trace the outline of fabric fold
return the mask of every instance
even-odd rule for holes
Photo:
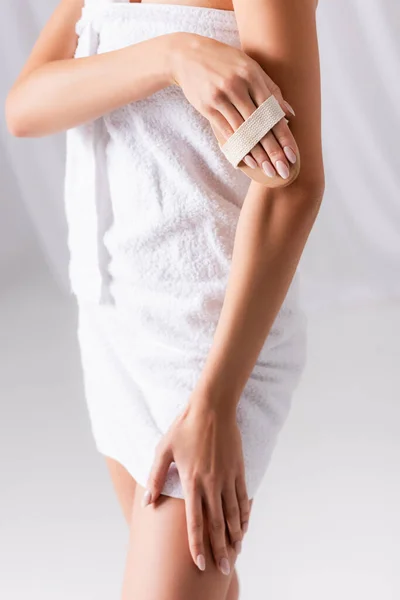
[[[66,211],[69,228],[70,274],[72,291],[86,300],[102,304],[113,303],[109,287],[110,278],[108,268],[110,256],[104,243],[104,236],[112,224],[112,204],[108,179],[107,148],[109,137],[103,116],[91,122],[85,123],[67,131],[66,182]],[[75,58],[88,57],[97,53],[99,42],[99,32],[95,29],[93,21],[83,16],[87,6],[83,6],[82,17],[75,26],[79,37]],[[74,252],[77,247],[81,248],[78,254]],[[89,2],[88,8],[97,3]],[[109,4],[100,0],[99,4]]]

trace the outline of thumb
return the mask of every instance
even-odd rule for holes
[[[173,459],[172,449],[168,446],[158,446],[152,468],[148,477],[146,489],[142,502],[142,507],[144,507],[151,503],[154,503],[161,493],[163,488],[169,467]]]

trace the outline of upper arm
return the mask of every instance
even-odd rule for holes
[[[72,58],[75,53],[77,42],[77,36],[75,30],[75,26],[81,15],[83,0],[61,0],[51,16],[42,30],[32,50],[28,59],[20,73],[14,85],[24,78],[39,67],[51,61]]]
[[[256,60],[281,90],[283,96],[294,108],[296,116],[290,119],[290,128],[298,144],[301,160],[301,168],[298,177],[290,186],[323,182],[323,166],[321,136],[321,103],[319,57],[316,23],[316,0],[233,0],[240,38],[243,51]]]

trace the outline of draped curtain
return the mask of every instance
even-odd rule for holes
[[[302,291],[306,309],[315,310],[341,304],[363,303],[372,300],[400,297],[400,152],[398,136],[400,129],[400,3],[396,0],[320,0],[317,14],[322,82],[323,142],[326,179],[326,192],[317,221],[312,231],[301,261]],[[30,234],[37,238],[57,280],[68,289],[66,229],[63,205],[63,180],[65,151],[63,134],[37,139],[14,139],[7,133],[3,113],[0,117],[0,159],[1,163],[0,220],[1,252],[7,252],[7,244],[24,246]],[[3,18],[0,22],[1,79],[0,84],[0,97],[4,101],[7,91],[26,58],[40,30],[57,3],[46,0],[3,0]]]

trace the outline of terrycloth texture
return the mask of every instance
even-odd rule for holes
[[[230,164],[222,152],[207,119],[192,107],[178,86],[170,86],[145,99],[131,103],[89,124],[69,130],[67,141],[66,201],[71,259],[71,283],[79,304],[79,337],[86,394],[94,438],[99,451],[118,460],[144,487],[153,462],[156,444],[185,405],[198,380],[212,342],[226,290],[237,223],[250,179]],[[242,435],[248,495],[253,497],[265,472],[280,429],[289,411],[291,395],[301,375],[306,356],[305,317],[298,303],[299,284],[297,273],[240,399],[236,415]],[[234,12],[188,6],[100,2],[96,0],[85,7],[77,28],[79,39],[76,57],[105,52],[173,31],[189,31],[241,47]],[[172,462],[163,493],[175,497],[183,497],[178,471]]]

